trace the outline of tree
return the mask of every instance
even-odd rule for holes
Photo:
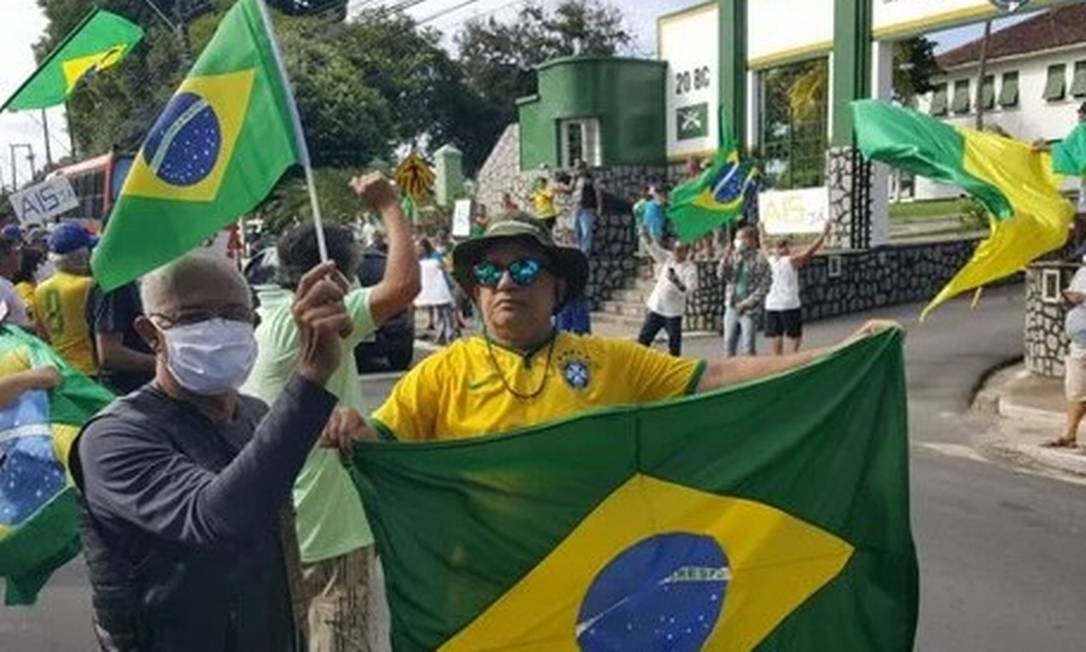
[[[467,84],[487,106],[471,108],[487,113],[486,151],[492,147],[506,125],[516,120],[515,100],[536,92],[536,66],[554,58],[577,55],[590,56],[612,56],[627,50],[634,40],[619,9],[600,0],[563,0],[551,13],[535,2],[525,5],[511,21],[502,22],[492,18],[468,21],[454,39],[459,54],[458,59]]]

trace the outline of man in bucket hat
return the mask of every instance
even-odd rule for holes
[[[461,243],[453,252],[454,278],[479,307],[484,326],[482,335],[457,342],[429,357],[404,376],[371,420],[380,436],[405,440],[435,440],[473,437],[525,427],[604,406],[653,402],[756,379],[805,364],[826,353],[825,349],[772,358],[734,358],[712,362],[671,356],[631,341],[557,332],[552,319],[563,303],[583,293],[589,276],[588,260],[580,250],[556,245],[545,225],[523,213],[512,213],[492,222],[481,237]],[[853,338],[893,325],[886,322],[869,322]]]

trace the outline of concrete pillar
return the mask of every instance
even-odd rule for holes
[[[889,208],[890,168],[883,163],[873,163],[871,170],[870,241],[870,246],[879,246],[889,243],[890,237]],[[893,98],[893,61],[894,41],[876,41],[871,44],[872,53],[871,57],[872,67],[871,98],[889,101]]]
[[[455,200],[464,194],[464,182],[462,162],[464,154],[452,144],[446,144],[435,152],[435,202],[441,206],[452,206]]]
[[[827,152],[826,176],[830,205],[830,218],[835,224],[829,239],[829,245],[836,248],[865,249],[876,243],[876,224],[871,221],[876,195],[885,197],[888,182],[884,176],[880,188],[876,187],[871,165],[865,162],[853,146],[853,125],[850,105],[853,100],[868,97],[872,89],[871,0],[834,0],[834,45],[830,60],[829,136],[830,146]],[[887,222],[884,217],[877,226],[879,240],[885,241],[888,234]]]

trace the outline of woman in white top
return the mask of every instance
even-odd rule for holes
[[[436,313],[438,325],[436,340],[439,344],[447,344],[459,336],[458,324],[455,314],[455,300],[449,286],[441,256],[437,253],[428,239],[422,237],[417,244],[417,253],[419,258],[421,289],[415,300],[415,307],[425,307]]]
[[[783,338],[788,338],[792,353],[799,351],[802,339],[802,319],[798,270],[808,264],[815,254],[820,249],[832,226],[832,222],[827,220],[824,230],[814,242],[798,255],[792,255],[789,237],[781,238],[772,249],[768,246],[763,224],[759,223],[763,253],[768,261],[772,275],[772,282],[765,300],[765,337],[769,340],[773,355],[781,355],[784,349]]]

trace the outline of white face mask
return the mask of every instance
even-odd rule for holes
[[[254,366],[257,354],[257,347],[252,324],[218,318],[188,325],[176,326],[164,331],[168,355],[168,368],[180,385],[192,393],[205,396],[219,395],[235,390],[243,384]]]
[[[742,252],[746,249],[746,245],[745,241],[741,238],[736,237],[733,243],[736,252]]]

